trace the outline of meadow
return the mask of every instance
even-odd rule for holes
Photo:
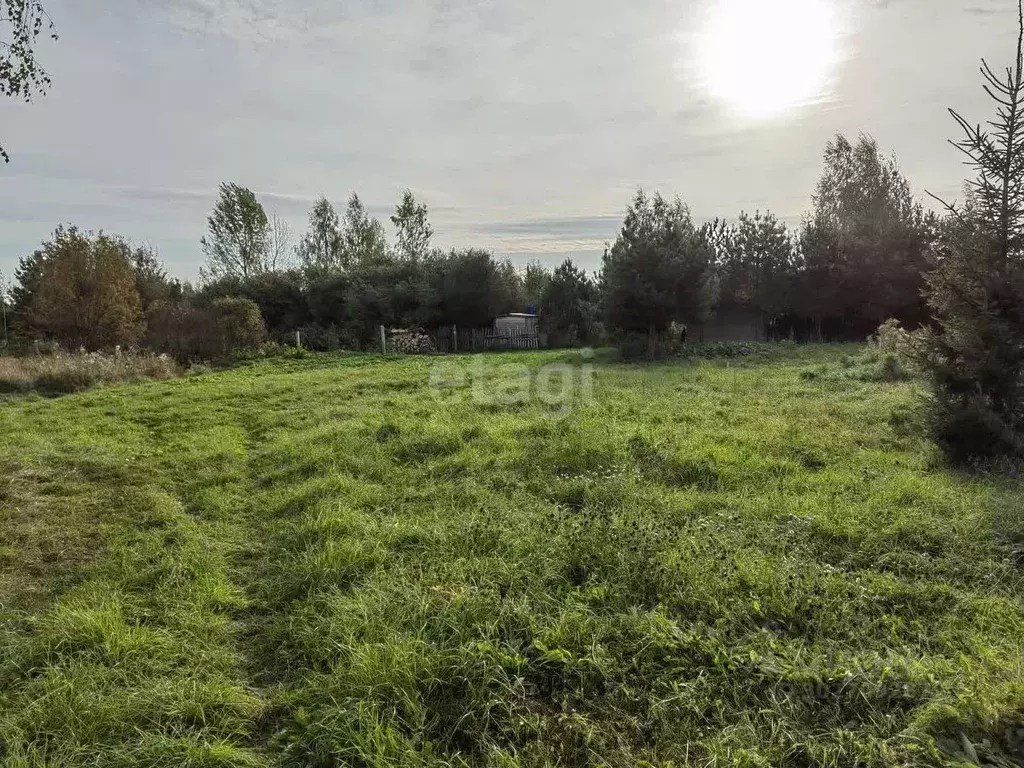
[[[805,345],[733,359],[694,359],[639,365],[561,351],[430,358],[390,358],[345,354],[258,362],[217,373],[98,389],[57,399],[10,395],[0,402],[0,757],[5,766],[303,766],[890,766],[1019,765],[1024,759],[1024,486],[1010,475],[953,473],[912,425],[918,385],[880,375],[859,346]],[[544,397],[544,386],[569,370],[575,383],[566,398]],[[520,398],[523,371],[534,389]]]

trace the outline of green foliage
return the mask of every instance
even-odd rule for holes
[[[189,303],[156,302],[147,313],[147,348],[169,355],[181,363],[200,362],[224,362],[234,356],[253,353],[259,349],[265,338],[265,328],[258,305],[248,299],[236,297],[215,298],[208,306]]]
[[[592,343],[597,340],[596,325],[598,321],[598,287],[595,281],[568,258],[549,276],[540,303],[545,309],[541,316],[544,330],[548,333],[548,343],[553,346]]]
[[[619,335],[616,341],[616,349],[619,356],[623,361],[633,362],[663,360],[674,357],[679,354],[682,346],[681,339],[667,333],[650,335],[650,333],[626,332]]]
[[[204,279],[213,280],[228,276],[246,279],[269,270],[268,257],[271,247],[271,227],[265,210],[252,191],[235,183],[222,183],[214,210],[208,220],[209,234],[201,239],[201,246],[208,259],[203,275]]]
[[[141,308],[144,313],[155,301],[173,301],[182,299],[184,288],[179,281],[168,276],[165,267],[153,249],[144,245],[130,248],[129,258],[135,275],[136,288],[139,295]]]
[[[380,325],[399,327],[411,326],[420,310],[421,282],[423,278],[415,262],[389,261],[367,264],[352,274],[346,309],[350,319],[350,324],[364,342],[375,338]]]
[[[297,329],[301,339],[302,348],[316,352],[333,352],[341,350],[358,350],[363,348],[363,342],[353,331],[351,327],[330,324],[325,326],[315,323],[309,323]]]
[[[419,319],[422,324],[432,326],[456,324],[465,327],[488,327],[497,315],[523,310],[522,286],[518,275],[508,262],[497,261],[488,251],[470,249],[462,251],[454,250],[448,253],[434,253],[424,262],[423,273],[425,301]]]
[[[297,270],[262,273],[246,279],[235,276],[228,276],[204,285],[194,298],[198,304],[210,304],[215,298],[239,297],[248,299],[257,305],[269,333],[279,340],[286,340],[293,335],[296,329],[309,322],[310,314],[304,276]]]
[[[884,353],[881,358],[879,372],[879,376],[880,380],[892,382],[905,380],[910,378],[910,374],[899,356],[894,353]]]
[[[38,288],[43,266],[44,254],[43,250],[38,250],[27,256],[21,257],[14,273],[14,283],[8,290],[11,309],[10,324],[10,334],[14,340],[23,344],[32,342],[36,335],[31,323],[30,310],[33,296]]]
[[[12,312],[13,308],[11,293],[12,289],[12,285],[4,274],[0,269],[0,350],[6,351],[9,347],[10,341],[10,327],[13,320]]]
[[[338,215],[326,197],[321,197],[314,204],[309,216],[309,227],[296,250],[301,263],[306,272],[319,274],[342,270],[348,266],[348,254],[343,247],[342,235]]]
[[[29,102],[36,96],[46,92],[51,82],[47,73],[37,61],[35,47],[40,35],[46,31],[53,40],[57,39],[54,26],[39,0],[0,0],[0,97],[9,97]],[[5,162],[9,162],[9,156],[0,144],[0,156]]]
[[[333,207],[326,198],[320,198],[311,210],[309,228],[297,250],[304,272],[314,282],[330,278],[337,273],[358,267],[370,268],[382,265],[390,261],[384,228],[378,220],[370,216],[357,194],[353,193],[350,197],[343,217],[340,221]]]
[[[214,300],[211,307],[216,327],[220,334],[224,350],[244,352],[258,349],[265,336],[265,328],[259,307],[253,302],[247,299],[236,297],[227,297]]]
[[[534,310],[542,314],[544,313],[544,295],[552,278],[552,272],[538,260],[531,260],[523,270],[523,292],[526,303],[534,308]]]
[[[796,344],[788,342],[687,342],[671,334],[664,334],[657,337],[655,360],[665,360],[673,358],[690,361],[745,361],[760,362],[791,354]],[[635,334],[627,336],[618,346],[619,358],[626,361],[638,361],[649,359],[649,340],[646,335]]]
[[[800,236],[802,256],[796,310],[815,319],[834,318],[832,334],[861,339],[890,316],[915,326],[928,317],[921,296],[924,274],[930,267],[929,258],[936,222],[913,197],[907,181],[894,158],[883,158],[874,139],[862,135],[854,145],[840,134],[826,146],[823,171],[814,198],[814,210],[804,223]]]
[[[345,354],[261,361],[215,374],[41,401],[29,398],[0,407],[0,590],[0,739],[6,764],[84,766],[257,766],[758,765],[909,766],[1014,765],[1020,758],[1024,584],[1016,561],[1021,485],[1003,476],[966,477],[936,467],[929,442],[892,426],[893,415],[915,402],[914,385],[799,376],[804,369],[839,369],[860,347],[783,346],[771,361],[676,361],[640,367],[596,363],[594,401],[554,421],[538,401],[497,413],[469,399],[440,401],[427,386],[431,360]],[[493,366],[565,362],[564,352],[494,355]],[[468,374],[474,361],[453,359]]]
[[[350,310],[350,294],[353,284],[353,276],[348,273],[336,273],[311,283],[307,293],[307,299],[312,321],[320,325],[345,325],[351,321]]]
[[[753,217],[742,211],[735,226],[721,225],[715,238],[720,279],[720,306],[748,307],[757,311],[766,319],[790,310],[794,297],[792,293],[795,276],[797,245],[786,225],[769,212],[763,214],[759,211]]]
[[[678,354],[683,359],[702,360],[727,360],[745,358],[758,358],[765,359],[790,353],[793,347],[792,343],[782,342],[698,342],[682,344]]]
[[[343,264],[350,265],[356,264],[368,266],[379,265],[389,260],[388,248],[383,225],[379,220],[370,216],[358,196],[354,192],[348,202],[342,225],[342,242]]]
[[[15,316],[20,335],[53,340],[66,348],[94,350],[132,345],[142,337],[143,327],[135,266],[137,255],[124,240],[101,233],[82,232],[76,228],[58,227],[53,236],[31,257],[22,260],[18,272],[19,288],[15,293]]]
[[[986,92],[999,104],[989,132],[972,126],[956,112],[952,112],[966,136],[958,145],[979,175],[968,187],[969,199],[963,210],[950,206],[950,219],[943,233],[938,268],[928,276],[927,297],[938,327],[925,360],[935,391],[931,416],[935,438],[955,462],[1002,455],[1024,457],[1024,298],[1024,57],[1024,13],[1020,17],[1015,66],[999,77],[983,62]]]
[[[898,320],[891,318],[880,325],[876,331],[868,339],[868,346],[882,353],[906,354],[912,342],[909,333],[903,328]]]
[[[713,251],[705,233],[694,228],[688,208],[678,199],[670,203],[657,194],[649,199],[641,189],[629,208],[619,237],[604,257],[602,277],[609,326],[617,331],[647,333],[653,345],[656,333],[666,331],[672,322],[695,322],[705,317],[714,299]]]
[[[396,207],[395,213],[390,219],[395,228],[397,237],[395,251],[397,258],[413,262],[424,259],[430,251],[430,242],[434,231],[428,221],[426,204],[417,203],[411,190],[405,189],[401,201]]]
[[[904,329],[896,319],[889,319],[878,328],[868,339],[868,354],[874,362],[879,362],[878,379],[886,381],[896,381],[908,379],[922,374],[932,333],[927,329],[919,329],[910,333]]]
[[[331,350],[341,348],[356,349],[377,344],[379,325],[394,328],[449,326],[454,323],[467,327],[489,326],[497,315],[511,311],[521,311],[525,305],[522,276],[508,261],[499,261],[486,251],[454,251],[449,253],[433,252],[421,260],[382,258],[354,259],[346,270],[262,273],[248,278],[229,276],[205,284],[195,297],[196,305],[207,305],[213,298],[237,296],[250,299],[258,305],[269,332],[277,341],[290,342],[298,329],[314,350]]]

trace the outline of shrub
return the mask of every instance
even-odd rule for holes
[[[302,285],[301,275],[295,271],[261,273],[245,279],[237,276],[225,277],[204,286],[197,297],[197,303],[201,305],[212,304],[216,299],[241,297],[253,301],[259,308],[263,320],[269,333],[278,337],[294,336],[294,330],[309,321],[309,307]]]
[[[667,334],[659,334],[652,336],[645,333],[631,332],[623,335],[620,340],[618,346],[621,359],[625,361],[658,360],[674,357],[679,353],[681,345],[679,340]]]
[[[252,300],[235,297],[226,297],[214,301],[211,306],[215,325],[220,334],[222,355],[238,352],[252,352],[258,350],[266,335],[263,320],[258,306]]]
[[[883,381],[892,382],[906,380],[909,376],[898,355],[894,353],[887,353],[882,357],[879,369],[879,378]]]
[[[865,380],[894,382],[906,380],[920,374],[925,366],[930,337],[928,329],[922,329],[912,332],[906,331],[896,319],[889,319],[879,326],[875,333],[868,337],[868,346],[861,358],[867,369],[860,377]]]
[[[362,348],[357,334],[348,328],[341,327],[332,323],[327,325],[315,324],[304,325],[298,329],[302,346],[308,350],[320,352],[331,352],[341,350],[350,350],[357,351]]]
[[[868,337],[868,345],[881,352],[899,354],[905,351],[909,343],[909,334],[900,324],[898,320],[890,318],[880,325],[875,333]]]
[[[198,307],[188,304],[156,302],[147,313],[147,346],[154,351],[167,354],[182,363],[226,360],[237,354],[252,354],[258,351],[265,337],[262,318],[255,303],[247,299],[235,298],[222,298],[214,301],[207,307]]]
[[[934,438],[953,462],[966,465],[978,461],[1013,456],[1024,456],[1024,442],[1019,435],[991,406],[983,396],[973,395],[952,400],[940,396],[932,399],[928,421]]]
[[[274,341],[265,341],[255,349],[246,349],[233,351],[230,358],[234,361],[248,361],[266,359],[277,359],[286,360],[290,359],[299,360],[308,358],[311,353],[307,348],[287,345]]]

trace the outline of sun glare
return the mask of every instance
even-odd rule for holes
[[[703,79],[712,94],[739,112],[751,118],[768,118],[791,108],[815,101],[821,96],[836,58],[836,23],[828,0],[716,0],[702,38],[699,56]]]

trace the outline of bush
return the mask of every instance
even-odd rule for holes
[[[338,326],[332,323],[327,325],[313,324],[307,324],[298,329],[303,347],[311,351],[324,352],[331,352],[341,350],[359,351],[362,347],[357,334],[348,328]]]
[[[981,460],[1024,456],[1024,442],[1019,433],[1010,427],[1002,416],[994,410],[989,402],[980,395],[952,400],[941,397],[932,398],[929,416],[929,422],[933,436],[953,463],[966,466]]]
[[[909,342],[909,334],[900,324],[898,320],[890,318],[880,325],[874,334],[868,337],[868,345],[884,353],[900,354],[906,351]]]
[[[905,380],[909,378],[909,374],[904,367],[898,355],[894,353],[887,353],[882,357],[879,369],[879,376],[882,381],[893,382]]]
[[[265,337],[264,325],[258,307],[251,300],[234,297],[217,299],[207,307],[198,307],[188,304],[156,302],[147,313],[147,346],[154,351],[167,354],[183,364],[206,361],[225,361],[237,354],[251,354],[257,352]]]
[[[61,353],[26,357],[0,357],[0,393],[13,393],[22,394],[35,391],[44,394],[68,394],[84,390],[99,384],[134,381],[148,379],[167,379],[180,375],[180,369],[168,356],[139,353],[106,355],[97,353],[85,354],[65,354]]]
[[[101,233],[97,234],[59,227],[50,241],[45,242],[40,250],[22,262],[19,268],[19,286],[15,309],[16,327],[22,337],[51,339],[69,348],[105,349],[120,345],[136,345],[143,334],[141,305],[132,258],[132,249],[124,240]]]
[[[654,359],[665,359],[674,358],[686,360],[733,360],[766,358],[793,347],[796,343],[787,341],[771,342],[685,342],[675,335],[668,333],[656,337]],[[651,360],[649,337],[645,334],[629,334],[620,341],[618,348],[621,359],[628,361]]]
[[[234,276],[221,278],[204,286],[197,297],[197,305],[209,305],[222,298],[243,298],[251,300],[257,305],[268,332],[275,336],[283,337],[289,334],[294,335],[294,330],[309,321],[310,313],[307,298],[303,290],[301,275],[295,271],[271,272],[255,275],[246,279]]]
[[[625,361],[647,361],[667,359],[675,356],[680,352],[681,344],[678,339],[667,334],[656,335],[653,340],[648,333],[626,333],[618,343],[618,347],[621,359]]]
[[[266,335],[263,319],[258,306],[252,300],[235,297],[226,297],[214,301],[211,306],[215,325],[220,334],[222,355],[240,352],[253,352],[259,349]]]
[[[891,382],[904,381],[920,375],[927,364],[927,351],[929,347],[930,332],[926,329],[920,329],[913,332],[906,331],[896,319],[889,319],[880,325],[873,335],[868,336],[867,348],[861,356],[862,367],[856,377],[863,380]]]

